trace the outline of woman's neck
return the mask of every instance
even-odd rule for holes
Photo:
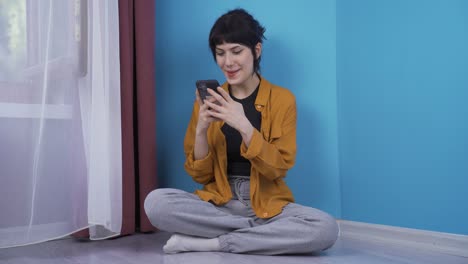
[[[260,79],[257,73],[255,73],[243,83],[238,85],[232,85],[231,88],[231,92],[234,97],[238,99],[243,99],[249,96],[256,89],[260,82]]]

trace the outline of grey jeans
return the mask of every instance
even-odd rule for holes
[[[279,215],[266,219],[258,218],[254,213],[246,194],[248,190],[247,186],[250,182],[246,181],[235,186],[231,184],[235,198],[224,205],[218,206],[202,200],[194,194],[176,189],[157,189],[151,192],[147,197],[144,204],[145,210],[152,224],[160,230],[207,238],[219,238],[222,252],[258,254],[267,255],[288,254],[311,253],[327,249],[334,244],[338,236],[338,226],[334,218],[323,211],[293,203],[288,204]]]

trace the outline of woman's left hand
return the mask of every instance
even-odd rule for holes
[[[243,107],[241,103],[237,102],[230,97],[229,93],[225,91],[222,87],[218,87],[217,89],[220,94],[219,94],[209,88],[208,91],[212,96],[216,98],[217,102],[215,103],[210,102],[206,102],[211,109],[209,111],[210,115],[221,120],[222,120],[230,126],[238,131],[242,134],[246,133],[251,135],[253,131],[253,127],[248,119],[246,118]]]

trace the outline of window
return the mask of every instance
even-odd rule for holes
[[[18,0],[16,1],[0,1],[0,117],[38,117],[37,110],[45,107],[44,114],[50,118],[66,117],[67,113],[60,113],[60,108],[64,111],[69,111],[71,99],[77,88],[79,78],[86,76],[87,56],[87,19],[86,15],[87,7],[85,0]]]

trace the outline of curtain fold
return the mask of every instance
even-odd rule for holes
[[[122,122],[123,178],[123,222],[121,235],[130,234],[136,231],[147,232],[155,230],[149,221],[144,211],[143,203],[146,196],[149,192],[156,188],[156,147],[155,92],[154,38],[155,34],[154,27],[154,0],[119,0],[120,51]]]
[[[137,232],[150,232],[156,230],[149,221],[144,211],[144,200],[148,193],[157,188],[156,161],[156,131],[155,108],[155,86],[154,39],[155,33],[154,28],[154,0],[119,0],[118,4],[119,10],[120,84],[122,152],[122,224],[120,235],[127,235]],[[84,230],[73,235],[78,238],[89,238],[89,230]]]

